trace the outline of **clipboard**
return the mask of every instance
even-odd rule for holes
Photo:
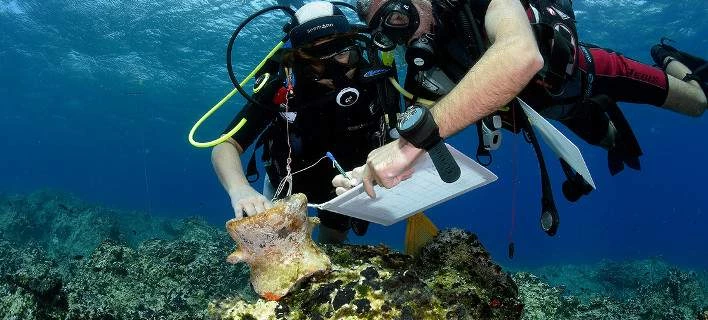
[[[375,187],[376,199],[371,199],[365,192],[362,183],[326,203],[311,205],[317,208],[334,212],[387,226],[397,223],[419,212],[478,188],[482,187],[497,180],[497,176],[486,168],[448,144],[445,144],[461,168],[461,177],[453,183],[446,183],[442,181],[435,168],[430,157],[427,153],[420,157],[414,166],[414,173],[410,178],[401,182],[390,190],[377,185]]]

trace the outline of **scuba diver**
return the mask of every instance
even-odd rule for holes
[[[657,67],[640,63],[614,51],[578,41],[571,0],[357,0],[357,12],[367,23],[374,43],[383,51],[393,50],[397,45],[404,45],[407,65],[405,87],[411,94],[411,108],[428,114],[428,120],[394,141],[369,153],[365,166],[358,169],[368,194],[374,198],[373,183],[390,189],[410,176],[412,164],[430,147],[420,141],[444,139],[476,123],[480,140],[478,156],[492,150],[481,129],[506,129],[516,133],[523,132],[527,140],[534,145],[542,172],[543,198],[542,228],[550,235],[555,234],[558,224],[545,166],[532,130],[516,98],[521,98],[546,118],[558,120],[587,142],[608,150],[608,167],[614,176],[626,166],[638,170],[641,149],[628,123],[617,106],[617,102],[648,104],[693,117],[699,117],[706,110],[706,83],[708,76],[706,61],[689,55],[670,46],[664,40],[650,51]],[[592,188],[561,160],[568,181],[563,186],[564,195],[572,202],[589,193]],[[420,98],[436,101],[430,108],[418,107]]]
[[[385,78],[370,77],[376,69],[365,58],[366,46],[361,44],[361,36],[335,4],[324,1],[315,1],[304,5],[294,13],[294,18],[285,28],[289,38],[289,48],[282,49],[265,64],[255,85],[253,100],[261,105],[249,101],[224,131],[224,135],[235,127],[242,118],[248,120],[233,136],[212,148],[212,161],[216,174],[229,196],[237,218],[259,214],[273,205],[270,200],[285,197],[285,184],[293,192],[306,194],[310,203],[324,203],[335,196],[330,187],[331,179],[339,172],[328,162],[347,168],[363,162],[370,151],[388,142],[388,124],[385,120],[386,104],[379,92],[396,92],[383,86]],[[366,234],[369,222],[327,211],[317,210],[321,222],[318,241],[326,243],[340,243],[345,240],[349,229],[359,236]],[[263,145],[263,159],[266,172],[262,194],[252,188],[248,183],[259,179],[255,164],[255,150],[245,175],[240,157],[247,148],[254,143],[256,149]],[[400,112],[399,95],[389,99],[389,106]],[[372,46],[370,52],[379,53]]]

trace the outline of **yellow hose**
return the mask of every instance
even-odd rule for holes
[[[398,91],[403,95],[410,100],[413,100],[414,96],[403,88],[400,85],[393,77],[389,77],[389,80]],[[435,104],[435,101],[433,101],[417,97],[414,103],[418,103],[422,104],[422,105],[430,108],[431,107]]]
[[[403,88],[393,77],[388,77],[389,80],[399,93],[410,100],[413,100],[414,96]],[[387,66],[392,66],[395,62],[394,52],[392,51],[386,51],[381,53],[382,63]],[[417,98],[414,103],[418,102],[423,105],[429,108],[433,106],[435,102],[433,101],[421,98]]]
[[[237,125],[231,130],[217,139],[207,142],[198,142],[194,140],[194,135],[196,131],[201,125],[206,120],[238,92],[235,88],[224,97],[197,121],[191,129],[189,133],[188,139],[191,144],[196,147],[203,148],[212,147],[225,141],[243,127],[247,121],[245,118],[241,119]],[[284,41],[280,41],[257,66],[252,71],[240,84],[241,87],[244,87],[273,55],[284,45]]]

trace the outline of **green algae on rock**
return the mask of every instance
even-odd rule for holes
[[[213,301],[209,306],[209,312],[213,317],[223,319],[505,319],[520,319],[522,310],[516,286],[509,275],[503,272],[500,267],[492,262],[489,255],[475,236],[468,232],[454,229],[443,231],[432,241],[422,249],[420,256],[416,258],[393,251],[383,246],[323,245],[332,262],[332,272],[316,275],[276,303],[260,300],[255,303],[236,298]]]

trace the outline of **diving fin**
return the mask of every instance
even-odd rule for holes
[[[708,94],[708,61],[677,49],[665,43],[668,41],[672,42],[674,41],[664,37],[660,40],[660,44],[654,45],[651,50],[651,55],[656,65],[665,68],[663,63],[666,57],[668,56],[680,62],[692,71],[692,73],[700,79],[699,82],[705,93]]]
[[[576,119],[570,119],[563,122],[570,129],[590,144],[601,146],[608,150],[608,169],[613,176],[623,171],[626,166],[635,170],[642,170],[639,157],[643,155],[640,145],[628,121],[615,101],[606,95],[597,95],[583,100],[584,114]]]
[[[427,242],[433,239],[438,234],[439,230],[429,218],[422,211],[406,219],[407,223],[405,239],[405,253],[412,256],[416,256]]]
[[[608,168],[612,176],[615,176],[623,170],[625,165],[635,170],[640,171],[641,167],[640,161],[638,156],[632,155],[627,152],[621,147],[616,147],[608,150]]]

